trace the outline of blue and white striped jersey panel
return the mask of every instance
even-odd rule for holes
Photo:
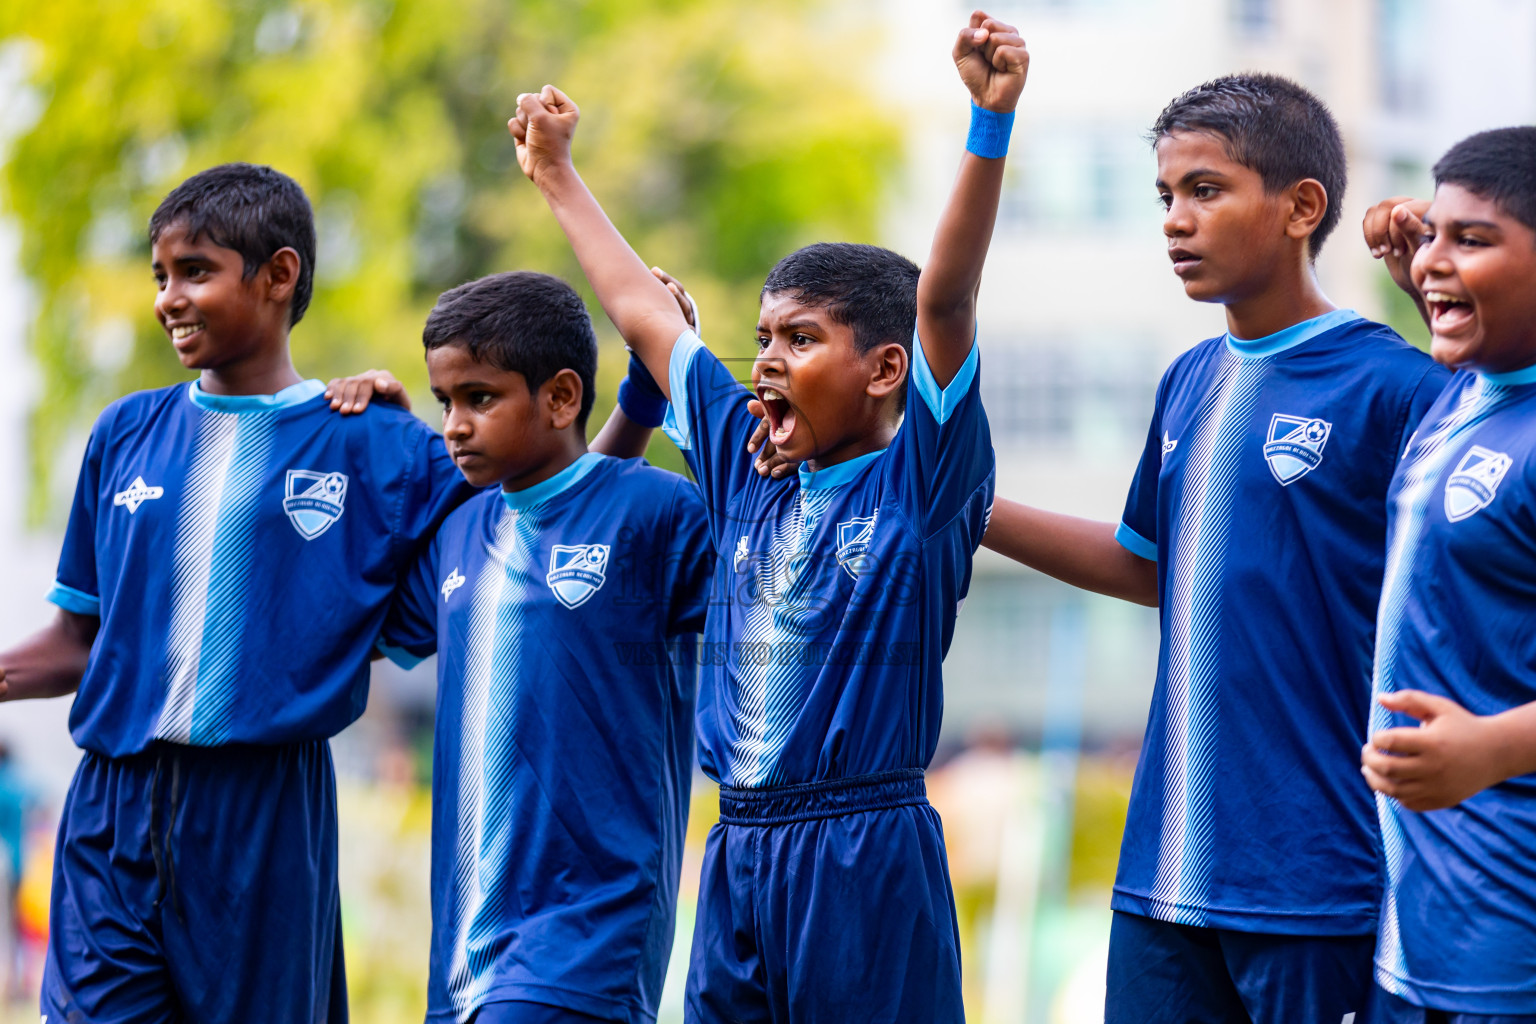
[[[516,664],[521,645],[519,583],[515,580],[529,571],[529,515],[509,509],[498,526],[494,550],[475,586],[465,661],[463,725],[459,787],[459,826],[455,894],[455,942],[448,987],[461,1019],[467,1019],[492,977],[496,951],[487,940],[494,939],[510,833],[506,824],[514,771],[510,739],[515,723]]]
[[[1249,418],[1268,362],[1223,353],[1208,403],[1188,447],[1187,481],[1178,515],[1179,534],[1174,544],[1165,614],[1168,618],[1166,757],[1160,850],[1152,897],[1168,920],[1189,925],[1205,924],[1205,913],[1196,907],[1203,902],[1211,868],[1210,845],[1214,824],[1210,796],[1216,773],[1218,665],[1214,640],[1222,613],[1222,574],[1240,458]]]
[[[468,1021],[495,979],[505,908],[505,888],[514,875],[506,869],[512,853],[511,805],[514,797],[516,698],[522,641],[523,592],[533,575],[532,546],[539,527],[535,510],[507,508],[497,527],[493,549],[474,587],[464,662],[462,726],[458,794],[458,837],[454,860],[453,941],[446,985],[458,1021]]]
[[[178,516],[174,557],[171,624],[167,653],[167,693],[155,731],[156,738],[193,745],[214,745],[226,741],[232,698],[238,685],[248,582],[253,571],[254,535],[260,486],[269,465],[276,414],[204,412]]]
[[[1459,397],[1456,408],[1422,439],[1410,443],[1409,461],[1403,468],[1403,484],[1396,498],[1379,611],[1373,677],[1373,696],[1395,691],[1402,620],[1427,513],[1451,458],[1460,449],[1452,442],[1499,408],[1513,393],[1509,389],[1476,376]],[[1377,980],[1387,991],[1404,998],[1411,994],[1399,980],[1409,975],[1400,934],[1396,892],[1403,875],[1407,849],[1397,802],[1377,792],[1376,803],[1382,834],[1387,876],[1384,889],[1377,950]],[[1373,699],[1370,710],[1370,735],[1393,726],[1392,714]]]
[[[729,784],[748,788],[782,783],[777,763],[805,700],[801,690],[815,680],[794,657],[774,657],[774,653],[803,640],[810,631],[800,620],[817,609],[808,591],[816,577],[809,542],[835,490],[800,490],[775,527],[769,553],[755,565],[757,600],[748,612],[740,636],[746,647],[767,653],[740,668],[738,705],[735,712],[736,739],[733,745]]]

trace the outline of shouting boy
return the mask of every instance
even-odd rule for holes
[[[974,100],[971,140],[925,270],[873,246],[817,245],[789,255],[770,273],[763,289],[752,388],[768,408],[774,442],[802,470],[787,480],[759,478],[744,447],[756,423],[746,407],[751,396],[687,328],[671,299],[609,222],[571,165],[570,146],[579,111],[558,89],[522,96],[512,127],[523,168],[547,199],[606,311],[672,401],[672,431],[703,489],[718,557],[706,634],[698,723],[702,767],[721,784],[721,818],[709,837],[686,997],[690,1021],[961,1021],[959,950],[939,820],[923,794],[923,770],[933,755],[941,714],[940,668],[991,500],[994,458],[979,392],[974,303],[1003,178],[1003,156],[1029,57],[1013,28],[976,13],[955,44],[953,58]]]
[[[1436,190],[1420,228],[1413,207],[1387,202],[1366,237],[1378,256],[1395,249],[1399,267],[1411,253],[1409,292],[1427,313],[1435,360],[1461,371],[1424,418],[1393,480],[1389,501],[1390,539],[1377,630],[1372,735],[1363,753],[1365,775],[1377,794],[1388,874],[1376,958],[1377,1001],[1370,1024],[1531,1024],[1536,1021],[1536,853],[1536,609],[1536,127],[1484,131],[1457,144],[1434,166]]]

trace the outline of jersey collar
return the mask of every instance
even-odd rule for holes
[[[1248,358],[1260,358],[1286,351],[1342,325],[1362,318],[1353,309],[1338,309],[1317,317],[1307,320],[1275,333],[1258,339],[1250,340],[1236,338],[1229,332],[1226,336],[1226,347],[1237,356]]]
[[[805,462],[800,465],[798,472],[800,486],[805,489],[830,489],[839,487],[851,481],[865,466],[884,454],[887,449],[880,449],[816,471],[811,471]]]
[[[188,397],[196,406],[210,411],[228,413],[242,413],[266,411],[302,404],[323,393],[326,386],[318,380],[310,379],[290,386],[274,394],[266,395],[218,395],[205,392],[196,380],[189,383],[187,390]]]
[[[1504,386],[1515,386],[1536,383],[1536,364],[1531,365],[1517,370],[1501,373],[1481,373],[1477,374],[1487,383]]]
[[[554,476],[530,487],[517,491],[502,491],[501,496],[507,507],[513,510],[522,510],[545,502],[572,487],[600,464],[606,457],[594,452],[586,452]]]

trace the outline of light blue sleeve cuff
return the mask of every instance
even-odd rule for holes
[[[970,388],[979,364],[979,350],[974,334],[970,349],[964,362],[948,386],[941,390],[927,361],[920,339],[914,329],[912,348],[913,365],[912,384],[941,427],[952,414]]]
[[[405,670],[411,670],[421,663],[425,658],[417,656],[402,648],[392,646],[380,641],[375,645],[379,651],[394,664]]]
[[[1115,532],[1115,540],[1132,553],[1146,560],[1156,562],[1158,557],[1157,545],[1142,536],[1121,521]]]
[[[48,592],[46,599],[63,610],[82,615],[100,616],[100,598],[67,586],[56,581]]]
[[[668,373],[671,398],[661,429],[681,451],[692,449],[687,403],[688,399],[688,375],[695,356],[705,346],[693,330],[684,330],[675,342],[670,356]]]

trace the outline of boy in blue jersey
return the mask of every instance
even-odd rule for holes
[[[922,776],[937,739],[942,700],[940,668],[991,500],[994,459],[978,389],[974,301],[998,202],[1007,138],[1029,58],[1015,30],[978,12],[958,37],[953,58],[974,100],[972,137],[925,270],[874,246],[816,245],[787,256],[769,275],[763,290],[752,384],[768,411],[774,443],[803,469],[785,481],[759,478],[744,447],[757,422],[746,409],[750,394],[682,321],[669,297],[606,218],[570,162],[577,107],[554,87],[521,98],[512,129],[523,169],[545,195],[606,311],[672,402],[670,429],[700,483],[717,553],[697,720],[703,770],[721,783],[721,817],[707,843],[686,1001],[688,1021],[961,1021],[959,953],[940,824],[924,795]]]
[[[557,278],[521,271],[484,278],[444,293],[427,319],[423,337],[433,394],[443,403],[447,448],[469,483],[488,490],[450,515],[406,579],[384,633],[385,650],[404,661],[439,652],[433,795],[432,934],[428,1021],[461,1024],[654,1020],[672,941],[691,766],[694,663],[692,645],[672,642],[702,627],[713,561],[703,503],[694,485],[676,474],[587,451],[584,426],[593,401],[598,348],[580,296]]]
[[[1363,751],[1363,770],[1377,797],[1388,870],[1376,959],[1377,1001],[1368,1018],[1371,1024],[1533,1024],[1536,1020],[1536,635],[1530,625],[1536,618],[1536,128],[1519,127],[1476,134],[1453,147],[1433,168],[1437,188],[1420,227],[1412,205],[1387,202],[1372,213],[1388,213],[1367,236],[1375,252],[1394,261],[1396,279],[1410,256],[1408,288],[1428,317],[1435,360],[1460,371],[1424,419],[1391,483],[1386,573],[1377,625],[1372,734]]]
[[[55,859],[41,1012],[52,1021],[346,1021],[347,1014],[339,921],[334,780],[327,739],[355,719],[365,704],[370,657],[397,581],[446,512],[473,493],[430,428],[399,408],[348,419],[331,414],[320,382],[300,379],[289,357],[288,334],[307,308],[313,279],[315,238],[310,204],[297,183],[269,168],[231,163],[194,175],[168,195],[150,220],[157,316],[195,382],[126,396],[101,413],[88,443],[54,588],[55,623],[0,657],[6,699],[77,693],[70,716],[73,739],[85,750],[62,815]]]
[[[1411,431],[1447,376],[1387,328],[1333,306],[1318,288],[1312,261],[1337,220],[1345,183],[1345,152],[1332,116],[1316,98],[1287,79],[1243,74],[1207,83],[1173,100],[1153,126],[1169,256],[1189,298],[1225,305],[1228,331],[1183,353],[1164,374],[1142,458],[1119,525],[1081,520],[998,500],[987,546],[1076,586],[1161,608],[1162,642],[1152,709],[1133,789],[1114,893],[1106,1014],[1108,1024],[1319,1021],[1334,1024],[1362,1011],[1371,988],[1371,953],[1380,893],[1376,818],[1356,764],[1366,725],[1373,618],[1383,570],[1387,485]]]

